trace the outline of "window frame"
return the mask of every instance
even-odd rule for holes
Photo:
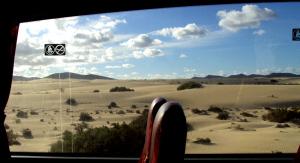
[[[21,1],[16,3],[23,8],[16,9],[14,5],[9,5],[16,2],[9,2],[7,6],[12,6],[15,10],[11,10],[14,12],[4,13],[8,10],[0,10],[0,18],[4,18],[1,23],[10,23],[14,25],[19,24],[24,22],[42,20],[54,18],[92,14],[96,14],[112,12],[138,10],[177,7],[208,5],[225,4],[248,3],[261,3],[267,1],[261,0],[229,0],[225,2],[214,0],[204,0],[200,1],[194,0],[184,0],[186,1],[178,0],[163,1],[155,0],[124,0],[120,1],[116,0],[105,0],[100,2],[96,0],[89,0],[89,3],[85,3],[83,4],[77,1],[71,3],[62,3],[57,0],[50,1],[53,3],[58,3],[62,4],[54,11],[44,10],[43,3],[37,5],[35,1]],[[296,156],[296,153],[273,154],[254,154],[247,154],[185,154],[186,158],[185,161],[226,161],[232,161],[236,160],[245,161],[250,160],[283,161],[292,162]],[[131,162],[139,160],[137,158],[122,158],[100,157],[93,157],[89,154],[59,153],[42,153],[20,152],[9,152],[13,160],[34,159],[51,159],[90,160],[94,160]],[[1,56],[1,66],[6,68],[0,71],[6,74],[4,78],[6,84],[1,87],[3,87],[10,90],[12,79],[12,72],[14,61],[14,53],[10,53],[6,52],[5,55]],[[299,2],[299,0],[291,0],[287,1],[277,0],[272,0],[267,3],[276,2]],[[6,41],[11,44],[5,44],[0,46],[7,49],[8,45],[16,47],[16,43]],[[3,98],[0,102],[6,104],[8,99]],[[6,137],[0,137],[2,141],[7,142]],[[4,114],[5,105],[0,110]],[[4,143],[1,148],[2,149],[6,148]],[[68,11],[68,8],[72,8],[73,9]],[[0,31],[2,33],[8,31]],[[5,96],[9,97],[9,93]],[[125,5],[127,4],[133,4],[131,5]],[[4,126],[4,120],[2,125]]]

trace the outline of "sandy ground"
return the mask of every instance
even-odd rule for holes
[[[201,89],[194,89],[179,91],[176,90],[178,84],[170,84],[170,82],[161,80],[149,81],[144,80],[138,81],[112,80],[94,80],[90,81],[84,80],[66,80],[42,79],[43,80],[25,81],[14,81],[12,85],[11,95],[6,108],[7,117],[6,122],[14,131],[21,135],[21,131],[26,128],[31,128],[34,138],[30,139],[18,138],[22,145],[9,146],[12,151],[47,152],[50,150],[50,144],[60,139],[61,132],[67,129],[73,131],[72,123],[79,123],[79,113],[86,112],[91,114],[96,121],[88,122],[91,127],[107,125],[116,122],[124,122],[128,123],[138,115],[134,110],[142,110],[146,108],[145,105],[150,105],[153,99],[160,96],[168,99],[177,101],[181,103],[184,109],[187,120],[192,125],[194,129],[188,133],[186,149],[186,153],[268,153],[275,151],[292,153],[296,152],[300,142],[300,128],[294,124],[288,123],[291,127],[287,128],[275,128],[276,123],[261,120],[261,116],[267,112],[262,106],[279,106],[283,104],[290,105],[300,103],[300,85],[207,85]],[[217,120],[215,112],[208,115],[198,115],[191,112],[191,108],[207,109],[211,105],[215,105],[230,108],[229,112],[231,117],[229,120]],[[110,93],[109,89],[116,86],[125,86],[136,90],[133,92],[120,92]],[[18,110],[27,111],[30,115],[27,119],[21,118],[21,123],[16,123],[16,114]],[[244,118],[239,112],[247,112],[256,115],[256,118],[246,117],[249,122],[239,122],[238,117]],[[212,144],[208,145],[199,144],[192,142],[199,138],[207,138],[211,138]],[[71,96],[80,103],[76,106],[71,107],[63,103]],[[107,106],[111,101],[115,101],[121,108],[114,109],[113,114],[109,113]],[[115,114],[119,110],[132,110],[134,113],[127,113],[123,115]],[[31,115],[29,111],[36,111],[40,115]],[[137,109],[130,109],[133,104],[137,105]],[[96,89],[100,90],[100,93],[92,93]],[[15,92],[21,92],[23,95],[16,95]],[[238,124],[242,129],[235,129]],[[99,114],[94,113],[99,110]],[[64,88],[62,92],[60,88]],[[67,112],[67,109],[72,111]],[[40,121],[42,118],[44,122]]]

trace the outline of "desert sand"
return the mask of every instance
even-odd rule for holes
[[[194,130],[188,132],[186,149],[186,153],[269,153],[277,151],[287,153],[292,153],[296,152],[300,143],[300,127],[292,123],[288,123],[290,128],[275,128],[277,123],[262,120],[261,116],[268,112],[262,107],[267,106],[275,106],[300,104],[300,85],[205,85],[205,88],[179,91],[175,90],[179,84],[172,84],[167,80],[71,80],[42,79],[30,81],[13,81],[10,97],[5,111],[7,115],[6,123],[17,133],[22,136],[22,130],[26,128],[31,128],[34,139],[17,138],[22,144],[10,146],[11,151],[42,152],[48,152],[50,149],[50,145],[60,139],[62,131],[67,130],[74,131],[73,123],[80,123],[79,116],[81,112],[86,112],[91,114],[96,121],[90,122],[86,122],[92,127],[97,127],[105,125],[109,126],[108,121],[111,123],[118,122],[123,122],[128,123],[140,115],[134,111],[147,109],[146,105],[150,106],[153,99],[157,97],[164,97],[169,100],[173,100],[179,102],[183,107],[188,122],[193,126]],[[191,108],[206,109],[211,105],[214,105],[227,108],[231,118],[228,120],[220,120],[216,118],[217,114],[209,112],[209,115],[199,115],[191,112]],[[116,86],[125,86],[129,88],[133,88],[135,92],[109,92],[109,89]],[[21,123],[16,123],[16,114],[18,110],[27,111],[29,118],[21,118]],[[198,138],[206,138],[210,138],[212,143],[208,145],[193,143]],[[113,109],[113,114],[109,113],[107,106],[112,101],[116,102],[120,108]],[[66,105],[65,102],[69,97],[75,98],[79,104],[75,106]],[[239,114],[242,112],[248,112],[258,117],[244,117]],[[127,112],[121,115],[115,113],[119,110],[132,110],[133,113]],[[30,111],[36,111],[39,115],[30,115]],[[246,118],[248,122],[240,122],[240,118]],[[136,110],[131,108],[133,104],[137,106]],[[93,93],[97,88],[101,92]],[[21,95],[17,95],[16,92],[21,92]],[[99,114],[94,113],[99,110]],[[42,118],[45,122],[40,122]]]

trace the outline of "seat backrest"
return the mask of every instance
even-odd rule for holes
[[[159,97],[157,98],[155,98],[151,104],[151,105],[148,112],[147,123],[146,131],[145,142],[142,153],[140,157],[139,163],[144,163],[148,162],[149,158],[149,157],[151,142],[152,131],[154,119],[159,109],[163,104],[167,102],[167,100],[163,98]]]
[[[187,132],[186,119],[181,105],[175,102],[167,102],[161,106],[157,113],[155,117],[152,131],[151,142],[150,154],[149,159],[149,163],[174,163],[174,162],[178,163],[183,162],[184,158],[186,141]]]

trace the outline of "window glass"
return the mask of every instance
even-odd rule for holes
[[[6,126],[12,152],[72,152],[97,153],[104,156],[140,156],[144,141],[147,110],[155,97],[162,97],[179,102],[183,107],[188,127],[186,153],[191,154],[216,153],[295,153],[300,143],[300,134],[299,130],[300,120],[300,42],[295,40],[300,37],[300,18],[299,3],[261,3],[257,4],[244,4],[201,6],[134,11],[81,16],[22,23],[19,30],[14,67],[14,76],[10,96],[6,108]]]

